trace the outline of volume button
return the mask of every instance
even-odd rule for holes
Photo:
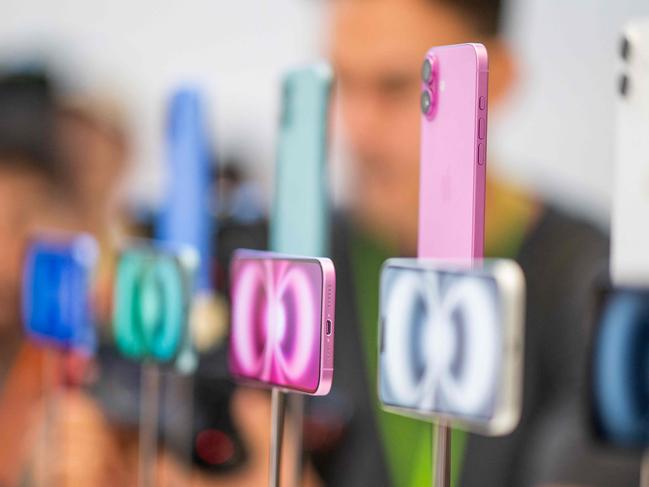
[[[477,155],[478,165],[484,165],[485,161],[485,145],[484,143],[480,143],[478,144]]]
[[[478,121],[478,137],[481,141],[485,139],[486,130],[486,126],[485,119],[481,117]]]

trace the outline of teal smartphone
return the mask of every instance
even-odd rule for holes
[[[328,254],[329,201],[327,172],[326,168],[330,97],[333,74],[330,67],[325,61],[289,71],[282,80],[281,115],[275,178],[275,191],[270,230],[270,248],[275,251],[296,255],[323,256]]]

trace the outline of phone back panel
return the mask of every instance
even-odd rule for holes
[[[332,71],[326,63],[319,63],[292,71],[284,79],[282,89],[282,110],[276,167],[275,193],[270,234],[270,246],[274,251],[298,255],[317,256],[326,255],[328,236],[328,191],[326,161],[327,133]]]
[[[484,204],[485,194],[488,64],[486,49],[481,44],[463,44],[431,48],[426,57],[434,60],[436,79],[434,107],[432,115],[421,114],[421,155],[418,257],[469,259],[482,257],[484,241]]]
[[[649,18],[628,24],[624,31],[623,46],[621,54],[623,66],[620,81],[617,103],[617,123],[614,192],[612,214],[612,247],[611,266],[613,282],[617,285],[649,284],[649,227],[643,223],[649,213],[649,152],[646,148],[646,140],[649,133]]]

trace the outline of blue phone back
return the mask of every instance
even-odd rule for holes
[[[209,200],[214,197],[210,179],[211,167],[211,153],[204,112],[204,102],[200,93],[194,88],[184,88],[177,91],[172,95],[168,111],[168,124],[166,138],[168,172],[168,183],[164,202],[156,226],[156,238],[162,241],[193,246],[198,251],[200,258],[196,279],[197,291],[212,289],[212,281],[210,273],[210,262],[214,251],[211,241],[215,225],[209,209]]]
[[[289,72],[284,78],[282,86],[282,107],[275,178],[275,193],[270,232],[270,245],[272,250],[296,255],[322,256],[327,254],[329,207],[326,163],[327,155],[327,136],[329,105],[332,77],[332,70],[327,63],[319,63]]]

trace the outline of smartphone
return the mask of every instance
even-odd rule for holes
[[[23,322],[27,336],[36,341],[54,347],[88,353],[93,353],[96,343],[96,335],[94,314],[92,308],[91,290],[94,272],[99,253],[97,244],[91,236],[83,234],[75,235],[52,234],[39,236],[29,244],[23,269],[22,308]]]
[[[328,181],[326,164],[332,70],[327,63],[321,62],[288,72],[282,82],[281,115],[275,178],[275,191],[270,230],[270,248],[278,252],[310,256],[327,254],[329,211]]]
[[[619,288],[606,287],[600,291],[597,303],[597,318],[592,348],[590,374],[590,389],[591,419],[597,438],[609,444],[621,447],[646,449],[649,445],[649,381],[647,377],[647,366],[649,362],[649,289],[629,287]]]
[[[639,223],[649,211],[649,154],[644,150],[646,135],[649,131],[649,18],[632,21],[624,28],[620,45],[620,75],[616,105],[617,113],[617,124],[611,232],[611,269],[613,282],[617,285],[640,285],[649,283],[649,261],[646,256],[649,245],[649,228]]]
[[[524,276],[518,265],[511,260],[486,260],[468,267],[462,262],[414,259],[389,259],[382,268],[380,286],[379,355],[379,397],[384,409],[400,414],[428,420],[443,420],[469,431],[493,435],[507,434],[516,426],[521,412],[524,320]]]
[[[333,375],[334,334],[335,330],[335,271],[331,259],[294,256],[260,251],[236,250],[231,267],[231,321],[229,359],[229,367],[232,374],[240,379],[313,395],[325,395],[330,391]]]
[[[199,253],[200,261],[195,280],[197,292],[210,292],[213,288],[210,264],[213,253],[212,241],[216,231],[210,209],[210,199],[214,198],[215,187],[211,182],[212,156],[204,108],[205,103],[199,91],[187,86],[174,92],[169,102],[166,138],[166,145],[168,173],[168,182],[162,207],[156,222],[155,233],[155,240],[191,246]]]
[[[421,145],[420,150],[421,164],[418,257],[445,259],[468,259],[479,258],[483,256],[487,135],[488,59],[486,48],[480,44],[462,44],[431,48],[426,55],[421,69]]]
[[[188,323],[195,275],[199,259],[197,251],[187,246],[172,246],[154,242],[140,242],[123,249],[120,254],[117,266],[114,293],[113,329],[117,347],[122,354],[130,358],[151,360],[164,363],[174,361],[179,358],[191,361],[191,354],[182,354],[189,351],[190,340]],[[191,369],[192,365],[178,361],[178,367]]]

